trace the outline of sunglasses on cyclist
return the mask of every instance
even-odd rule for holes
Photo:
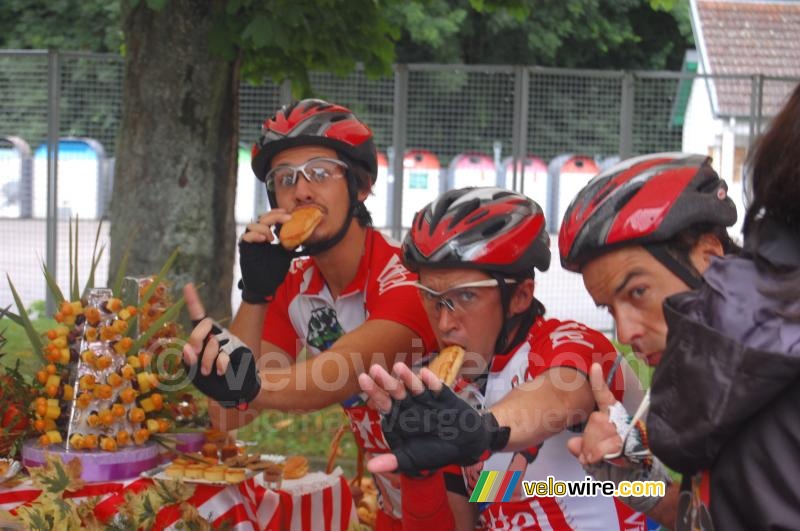
[[[418,289],[423,302],[426,306],[433,307],[437,312],[446,307],[451,313],[459,313],[467,311],[477,302],[478,296],[474,289],[481,288],[498,287],[498,281],[495,279],[486,279],[457,285],[440,292],[434,290],[418,282],[413,283]],[[514,284],[517,280],[509,279],[505,279],[504,284]]]
[[[323,157],[311,159],[302,164],[295,166],[284,164],[279,165],[272,169],[266,174],[265,183],[268,191],[273,192],[277,190],[293,188],[297,183],[298,175],[302,175],[309,183],[321,184],[331,179],[342,177],[348,166],[344,161]]]

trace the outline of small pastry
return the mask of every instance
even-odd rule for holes
[[[183,477],[185,471],[186,465],[176,464],[174,463],[167,466],[165,470],[166,475],[172,478],[179,479]]]
[[[246,471],[242,468],[225,468],[224,479],[225,481],[231,483],[239,483],[245,480],[246,476]]]
[[[224,445],[221,450],[221,459],[224,461],[229,458],[238,456],[238,448],[234,445]]]
[[[259,471],[265,470],[275,463],[267,461],[257,461],[259,462],[249,463],[246,466],[247,469],[258,472]]]
[[[204,470],[209,467],[204,464],[190,464],[185,467],[184,472],[184,477],[188,479],[198,479],[203,478],[204,474]]]
[[[309,464],[308,466],[308,461],[305,457],[299,456],[288,457],[284,464],[283,469],[283,479],[298,479],[304,477],[308,472]]]
[[[216,444],[212,443],[204,443],[201,449],[202,456],[207,457],[213,457],[216,459],[218,456],[218,449]]]
[[[203,478],[210,481],[216,481],[220,482],[225,480],[225,466],[210,466],[205,469],[203,473]]]
[[[274,488],[279,488],[283,475],[283,466],[280,464],[270,462],[266,462],[267,467],[263,469],[263,478],[266,483]]]

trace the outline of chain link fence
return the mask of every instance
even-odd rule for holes
[[[571,198],[595,174],[624,157],[658,151],[692,151],[711,155],[719,172],[730,183],[733,197],[742,205],[742,168],[750,145],[799,80],[753,76],[708,76],[685,72],[635,72],[575,70],[519,66],[397,64],[392,78],[370,79],[360,70],[345,77],[313,72],[310,83],[318,96],[350,107],[373,128],[379,152],[379,179],[368,204],[376,226],[399,239],[416,211],[446,189],[465,186],[498,185],[526,193],[542,205],[552,234],[554,259],[550,270],[538,277],[537,294],[555,317],[575,319],[604,330],[612,329],[611,317],[596,309],[584,289],[579,276],[560,270],[555,244],[559,222]],[[121,112],[123,60],[115,55],[26,51],[0,51],[0,260],[26,304],[46,298],[41,263],[56,271],[59,282],[66,286],[69,267],[67,219],[79,215],[81,271],[86,275],[98,221],[106,217],[113,182],[115,145]],[[240,131],[239,174],[235,215],[241,231],[245,223],[267,208],[266,194],[249,171],[249,149],[267,115],[292,98],[289,85],[243,85],[240,90]],[[11,293],[5,282],[0,282],[0,305],[11,303]],[[107,257],[99,263],[97,279],[108,277]],[[58,198],[55,212],[48,208],[48,194],[55,190]],[[107,240],[108,225],[101,227],[101,242]],[[233,292],[234,307],[238,306],[238,289]]]

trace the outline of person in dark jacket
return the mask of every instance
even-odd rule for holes
[[[663,311],[669,328],[666,348],[653,380],[650,411],[647,421],[651,449],[667,465],[686,474],[710,468],[710,512],[716,530],[779,530],[800,528],[800,309],[800,102],[800,84],[759,142],[749,161],[751,200],[744,223],[745,254],[713,261],[704,274],[705,284],[697,291],[675,295],[666,300]]]

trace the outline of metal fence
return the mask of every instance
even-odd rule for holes
[[[711,154],[719,171],[731,184],[734,197],[741,203],[741,172],[748,148],[798,80],[752,76],[708,76],[685,72],[643,72],[595,71],[516,66],[396,64],[392,78],[370,79],[360,70],[344,78],[317,72],[310,77],[316,94],[350,107],[373,128],[380,154],[380,172],[374,195],[367,200],[377,226],[399,238],[416,210],[448,188],[472,185],[500,185],[526,193],[543,204],[553,236],[569,200],[594,174],[623,157],[657,151],[691,151]],[[98,221],[106,216],[113,182],[114,154],[121,110],[123,60],[115,55],[29,51],[0,51],[0,261],[27,304],[46,297],[40,262],[56,270],[60,282],[66,284],[68,265],[66,219],[80,215],[81,257],[88,260]],[[265,116],[290,99],[290,87],[267,84],[260,86],[243,85],[240,90],[240,166],[235,218],[242,224],[266,207],[266,197],[249,170],[249,145],[255,139]],[[609,316],[594,308],[578,276],[559,269],[555,246],[553,268],[538,278],[537,294],[556,317],[570,317],[607,331],[613,325]],[[0,307],[12,300],[7,284],[0,281]],[[48,215],[48,195],[57,192],[57,216]],[[98,279],[107,278],[107,260],[100,262]],[[238,303],[238,293],[233,292],[234,308]]]

